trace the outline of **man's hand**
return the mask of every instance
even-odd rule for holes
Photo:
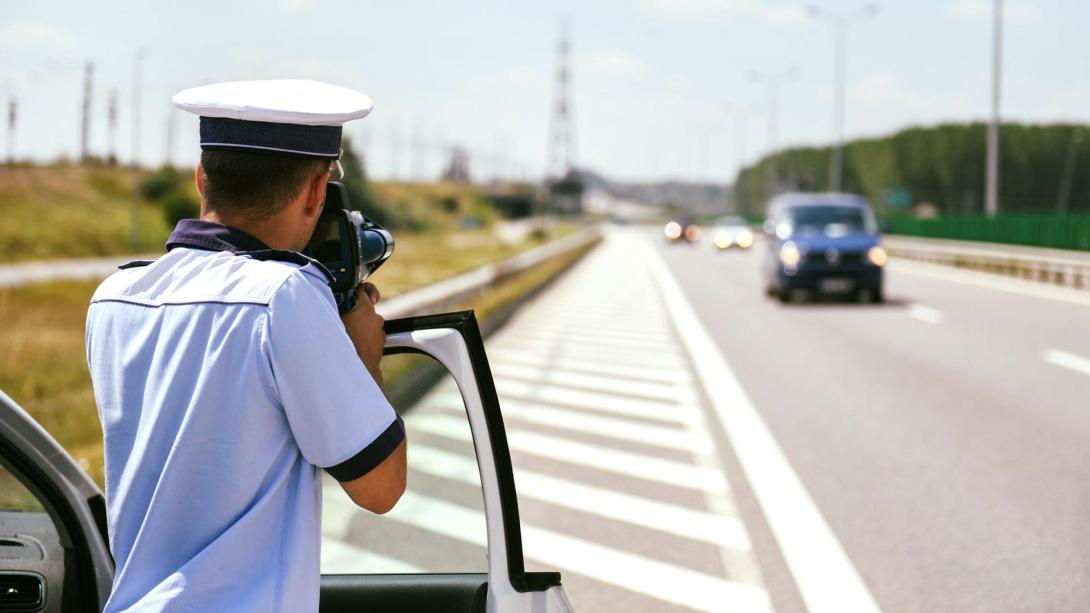
[[[380,298],[379,290],[372,283],[364,283],[357,289],[356,304],[352,311],[342,316],[342,320],[359,356],[372,376],[381,387],[383,383],[379,363],[382,356],[385,339],[385,334],[383,329],[384,319],[376,313],[375,306]]]

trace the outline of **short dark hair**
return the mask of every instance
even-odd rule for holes
[[[327,160],[228,150],[204,150],[201,155],[205,205],[210,209],[220,212],[243,213],[258,218],[266,217],[277,212],[299,195],[309,180],[315,175],[328,169],[331,162]]]

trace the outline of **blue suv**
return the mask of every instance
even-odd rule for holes
[[[883,269],[887,259],[885,251],[880,247],[878,230],[872,209],[866,199],[860,195],[837,193],[791,193],[775,197],[769,202],[764,229],[768,249],[763,267],[767,294],[788,302],[794,290],[805,290],[811,292],[849,294],[859,300],[880,302],[884,299],[883,286]]]

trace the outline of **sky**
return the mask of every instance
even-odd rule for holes
[[[612,0],[537,2],[466,1],[335,2],[331,0],[53,1],[6,0],[0,8],[0,104],[4,105],[0,150],[6,156],[10,137],[5,112],[10,98],[17,99],[16,156],[44,161],[77,154],[84,65],[94,62],[90,147],[97,155],[108,152],[107,97],[117,91],[116,151],[122,160],[133,159],[134,60],[141,47],[137,156],[144,164],[193,164],[199,155],[196,117],[173,109],[169,99],[177,90],[210,82],[268,78],[310,78],[359,89],[375,100],[373,115],[344,127],[365,153],[370,174],[380,178],[431,178],[439,172],[453,144],[468,149],[474,177],[538,178],[545,172],[550,124],[556,90],[557,40],[565,22],[571,37],[571,98],[576,164],[624,181],[673,179],[729,183],[738,167],[777,147],[828,144],[833,140],[834,27],[812,16],[803,3],[775,0]],[[847,137],[885,135],[906,126],[986,119],[990,114],[992,0],[880,0],[877,15],[852,21],[847,34]],[[1090,3],[1083,0],[1004,0],[1002,113],[1005,120],[1090,122]],[[860,14],[864,0],[818,0],[812,3],[823,14]],[[757,73],[783,75],[775,113]]]

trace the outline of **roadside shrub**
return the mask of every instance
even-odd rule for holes
[[[173,190],[165,195],[162,200],[161,205],[165,221],[171,229],[182,219],[198,218],[200,214],[200,206],[199,202],[187,194],[177,190]]]
[[[140,186],[140,191],[145,200],[161,202],[173,192],[179,191],[181,183],[181,177],[177,170],[170,166],[166,166],[142,179]]]

